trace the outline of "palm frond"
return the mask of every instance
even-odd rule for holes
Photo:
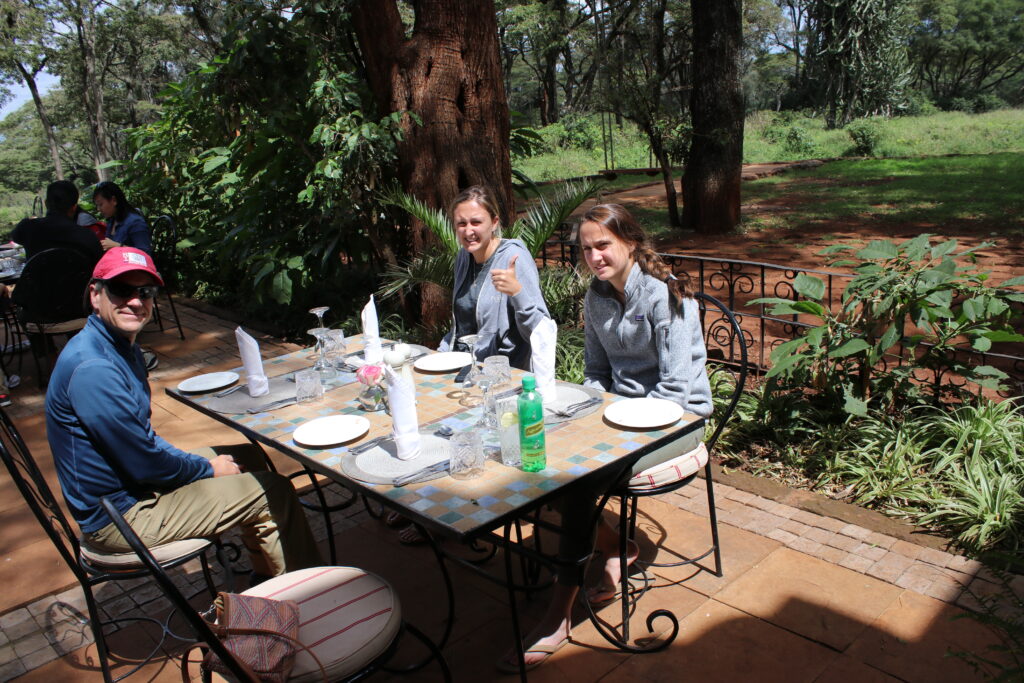
[[[549,200],[543,197],[527,211],[526,217],[518,220],[505,232],[505,236],[522,240],[531,254],[536,257],[550,237],[578,206],[589,197],[595,194],[602,184],[594,180],[584,182],[567,182],[556,192],[554,197]]]
[[[402,191],[397,185],[390,189],[381,193],[380,199],[383,203],[401,208],[414,217],[424,223],[445,246],[453,255],[460,247],[452,225],[446,213],[441,209],[433,209],[413,196]]]
[[[422,254],[411,260],[397,266],[390,266],[385,272],[382,279],[384,284],[378,289],[378,295],[383,299],[404,290],[408,290],[417,285],[428,283],[435,284],[450,291],[454,285],[454,272],[455,252],[445,251],[437,251]]]

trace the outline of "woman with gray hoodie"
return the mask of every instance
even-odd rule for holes
[[[451,215],[461,249],[456,256],[453,296],[453,327],[440,343],[439,352],[452,350],[459,338],[468,335],[480,335],[472,350],[479,361],[494,354],[508,356],[511,366],[529,371],[531,356],[530,335],[541,321],[549,316],[540,288],[538,271],[533,258],[523,242],[517,239],[502,239],[499,214],[490,192],[481,186],[473,186],[461,192],[451,203]]]
[[[682,284],[650,246],[646,232],[623,207],[614,203],[594,206],[584,214],[578,233],[584,259],[595,277],[585,298],[585,385],[629,397],[654,397],[674,401],[689,412],[706,418],[713,412],[712,394],[705,366],[706,353],[696,300],[685,295]],[[587,599],[594,605],[614,599],[620,576],[617,533],[604,522],[598,524],[595,544],[591,522],[595,499],[615,483],[613,475],[563,499],[559,558],[567,563],[558,573],[546,615],[526,639],[526,668],[536,668],[568,642],[571,629],[571,609],[583,579],[584,565],[568,563],[596,548],[605,559],[602,584],[588,592]],[[708,457],[701,430],[641,458],[629,474],[629,487],[654,487],[682,477],[704,465]],[[498,668],[507,673],[518,671],[514,651],[498,662]],[[627,560],[631,564],[639,554],[636,544],[630,541]]]
[[[538,324],[549,316],[540,288],[538,271],[533,258],[523,242],[517,239],[501,239],[499,214],[491,193],[483,186],[472,186],[462,191],[452,202],[450,212],[461,248],[456,257],[453,296],[453,326],[437,349],[443,352],[452,350],[460,338],[467,335],[479,335],[470,351],[481,361],[491,355],[507,355],[511,366],[530,371],[531,354],[530,336]],[[392,512],[386,515],[385,522],[392,527],[405,525],[399,534],[399,540],[406,544],[422,543],[425,539],[416,528],[400,515]]]

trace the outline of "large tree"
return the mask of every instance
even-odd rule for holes
[[[740,75],[740,55],[743,41],[741,0],[691,0],[693,31],[693,87],[691,93],[692,138],[683,179],[684,211],[684,225],[703,233],[724,233],[735,227],[740,221],[740,192],[744,115],[744,108]]]
[[[429,205],[443,209],[463,187],[475,184],[487,185],[495,192],[503,223],[510,224],[514,212],[508,142],[510,123],[499,54],[495,8],[493,0],[421,0],[413,4],[412,27],[405,27],[396,0],[360,0],[353,5],[352,18],[370,87],[382,113],[402,113],[402,136],[398,144],[398,178],[405,191]],[[447,303],[436,288],[425,290],[422,311],[426,324],[437,323]],[[432,240],[431,232],[416,221],[412,227],[412,246],[415,253],[424,250]]]
[[[46,138],[56,179],[64,179],[64,171],[59,152],[59,145],[51,118],[42,98],[36,80],[45,67],[50,55],[48,43],[48,18],[43,4],[21,0],[0,0],[0,82],[7,80],[20,81],[28,88]]]

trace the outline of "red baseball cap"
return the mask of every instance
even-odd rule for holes
[[[139,271],[148,273],[154,277],[158,285],[163,287],[164,283],[150,255],[140,249],[129,247],[116,247],[107,251],[95,266],[92,277],[96,279],[109,280],[128,272]]]

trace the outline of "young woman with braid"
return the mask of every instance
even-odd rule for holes
[[[713,411],[712,396],[705,365],[706,355],[697,304],[650,246],[649,238],[634,218],[619,204],[596,205],[584,214],[578,235],[585,261],[595,277],[585,297],[585,385],[629,397],[654,397],[674,401],[689,412],[706,418]],[[527,668],[538,666],[568,642],[571,629],[571,612],[585,568],[581,566],[559,572],[545,617],[525,641]],[[702,430],[642,457],[628,474],[630,487],[651,488],[688,475],[707,462]],[[594,501],[615,482],[610,478],[595,483],[589,490],[563,500],[559,559],[569,560],[586,555],[591,546]],[[586,595],[592,604],[614,599],[620,576],[617,533],[604,522],[598,524],[595,547],[604,565],[603,582]],[[513,652],[499,662],[499,669],[514,672],[516,664]],[[635,560],[639,549],[630,541],[629,562]]]

